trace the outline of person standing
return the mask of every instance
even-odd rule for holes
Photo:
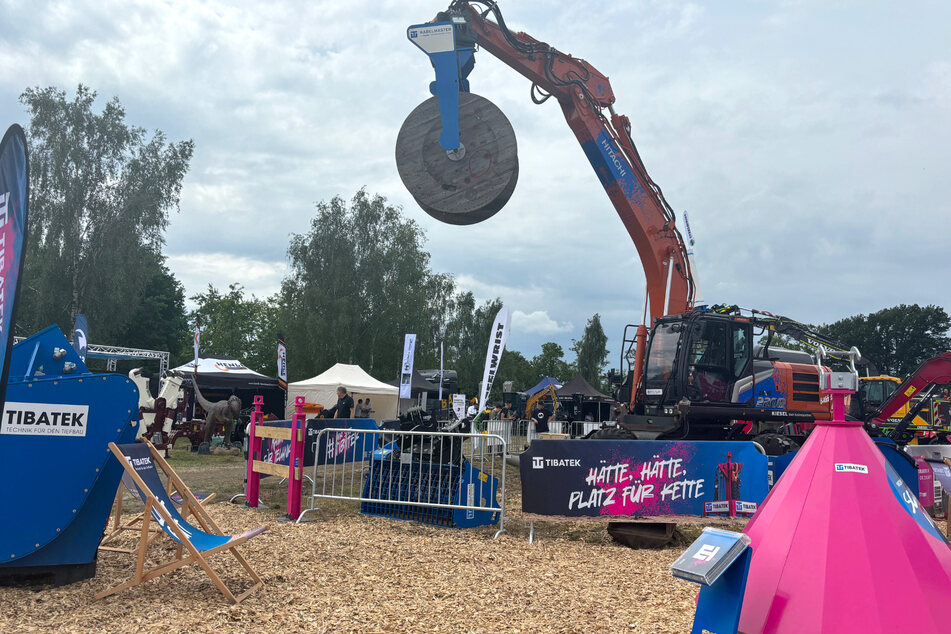
[[[339,386],[336,391],[338,398],[336,405],[327,412],[327,417],[331,417],[329,412],[333,412],[332,418],[337,419],[347,419],[352,418],[354,407],[354,402],[352,398],[348,393],[346,387]]]
[[[467,411],[467,417],[471,419],[475,417],[479,413],[476,405],[477,403],[477,399],[473,397]]]
[[[536,433],[549,433],[549,427],[548,422],[551,416],[551,414],[541,401],[536,402],[535,410],[532,415],[532,418],[535,424],[535,429]]]
[[[361,415],[364,418],[370,418],[373,410],[370,403],[370,399],[369,397],[364,401],[363,408]]]

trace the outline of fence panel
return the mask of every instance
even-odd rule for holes
[[[401,519],[409,519],[442,526],[467,527],[498,523],[496,537],[504,532],[505,475],[506,439],[498,434],[339,429],[321,429],[315,440],[316,459],[313,469],[310,507],[301,514],[299,521],[309,512],[320,512],[317,499],[360,501],[362,513]],[[348,443],[374,449],[348,462],[335,462],[332,452],[340,450],[336,442],[327,442],[342,433],[348,434]]]

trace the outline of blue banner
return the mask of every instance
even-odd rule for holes
[[[315,456],[320,456],[320,464],[337,464],[369,460],[380,436],[355,433],[360,430],[379,430],[376,420],[370,419],[318,419],[307,420],[306,426],[304,466],[311,467],[315,464]],[[289,465],[290,451],[290,441],[264,439],[262,443],[262,461],[285,465]],[[316,446],[318,434],[322,429],[339,428],[353,429],[353,432],[333,432],[321,435],[320,446]],[[291,427],[291,420],[264,422],[265,426]]]
[[[73,346],[76,351],[82,360],[86,361],[86,353],[88,345],[89,331],[87,318],[82,314],[77,314],[76,316],[73,337]]]
[[[28,201],[28,162],[26,138],[21,126],[13,125],[6,132],[0,144],[0,369],[0,407],[2,407],[8,375],[10,351],[12,347],[15,311],[18,297],[20,272],[23,265]]]
[[[520,458],[523,512],[544,515],[571,516],[624,516],[647,517],[663,515],[703,515],[705,503],[722,501],[713,508],[729,508],[725,501],[732,499],[744,513],[752,512],[767,494],[767,459],[750,442],[695,441],[535,440]]]

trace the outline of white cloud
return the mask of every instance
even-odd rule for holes
[[[517,310],[512,313],[512,326],[513,332],[521,330],[526,333],[548,335],[571,332],[574,327],[570,321],[560,324],[551,318],[547,311],[540,310],[529,313]]]
[[[118,96],[132,124],[165,131],[171,140],[194,138],[197,149],[182,192],[181,213],[172,216],[167,238],[169,263],[190,294],[236,282],[262,297],[279,287],[289,234],[307,231],[315,202],[339,194],[348,199],[361,185],[387,196],[427,231],[434,269],[452,274],[481,300],[497,297],[524,319],[523,335],[513,331],[512,344],[532,356],[546,336],[566,345],[586,319],[598,311],[615,350],[624,324],[640,321],[644,281],[636,251],[553,99],[541,107],[531,103],[525,79],[482,49],[470,79],[472,90],[496,102],[511,120],[519,141],[520,181],[506,209],[472,228],[441,225],[416,207],[397,176],[393,155],[396,135],[405,116],[426,96],[433,72],[427,59],[406,40],[406,26],[427,20],[445,4],[370,1],[300,3],[276,0],[262,12],[259,3],[173,0],[162,3],[0,0],[6,23],[17,25],[0,40],[0,122],[27,122],[18,95],[25,87],[55,85],[71,93],[80,81],[99,91],[102,100]],[[920,264],[937,260],[951,229],[951,209],[943,167],[951,160],[951,64],[944,29],[951,16],[951,3],[932,3],[927,12],[909,13],[902,4],[787,0],[777,3],[671,3],[667,1],[534,3],[501,0],[509,24],[591,63],[612,80],[618,113],[629,115],[638,151],[675,210],[690,212],[701,284],[710,302],[740,303],[818,323],[903,302],[941,302],[947,270]]]
[[[168,256],[166,264],[185,287],[187,297],[206,290],[208,284],[212,284],[220,290],[226,290],[228,285],[237,283],[244,287],[246,292],[261,297],[271,295],[279,289],[281,280],[287,270],[284,262],[266,261],[243,256],[237,256],[227,253],[194,253]]]

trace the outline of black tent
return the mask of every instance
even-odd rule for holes
[[[422,377],[415,369],[412,376],[411,389],[411,397],[418,397],[421,393],[434,394],[438,394],[439,388],[438,382],[434,383]],[[400,377],[386,382],[389,385],[400,387]]]
[[[589,416],[596,422],[607,420],[611,417],[611,405],[614,399],[599,392],[586,381],[579,372],[577,375],[555,392],[560,401],[566,403],[571,418],[575,420],[581,420]],[[577,401],[580,395],[580,402]]]
[[[582,394],[585,400],[597,400],[610,401],[614,399],[599,392],[586,381],[582,375],[579,373],[555,392],[558,398],[570,398],[577,394]]]
[[[277,379],[260,374],[251,370],[238,360],[232,357],[217,355],[206,355],[199,358],[197,367],[198,385],[204,397],[212,402],[225,399],[233,394],[241,398],[243,410],[253,407],[253,397],[258,394],[264,397],[264,410],[283,418],[284,408],[284,392],[280,389]],[[192,361],[173,369],[184,376],[183,387],[191,392],[196,364]],[[191,399],[189,414],[193,412],[194,399]]]

